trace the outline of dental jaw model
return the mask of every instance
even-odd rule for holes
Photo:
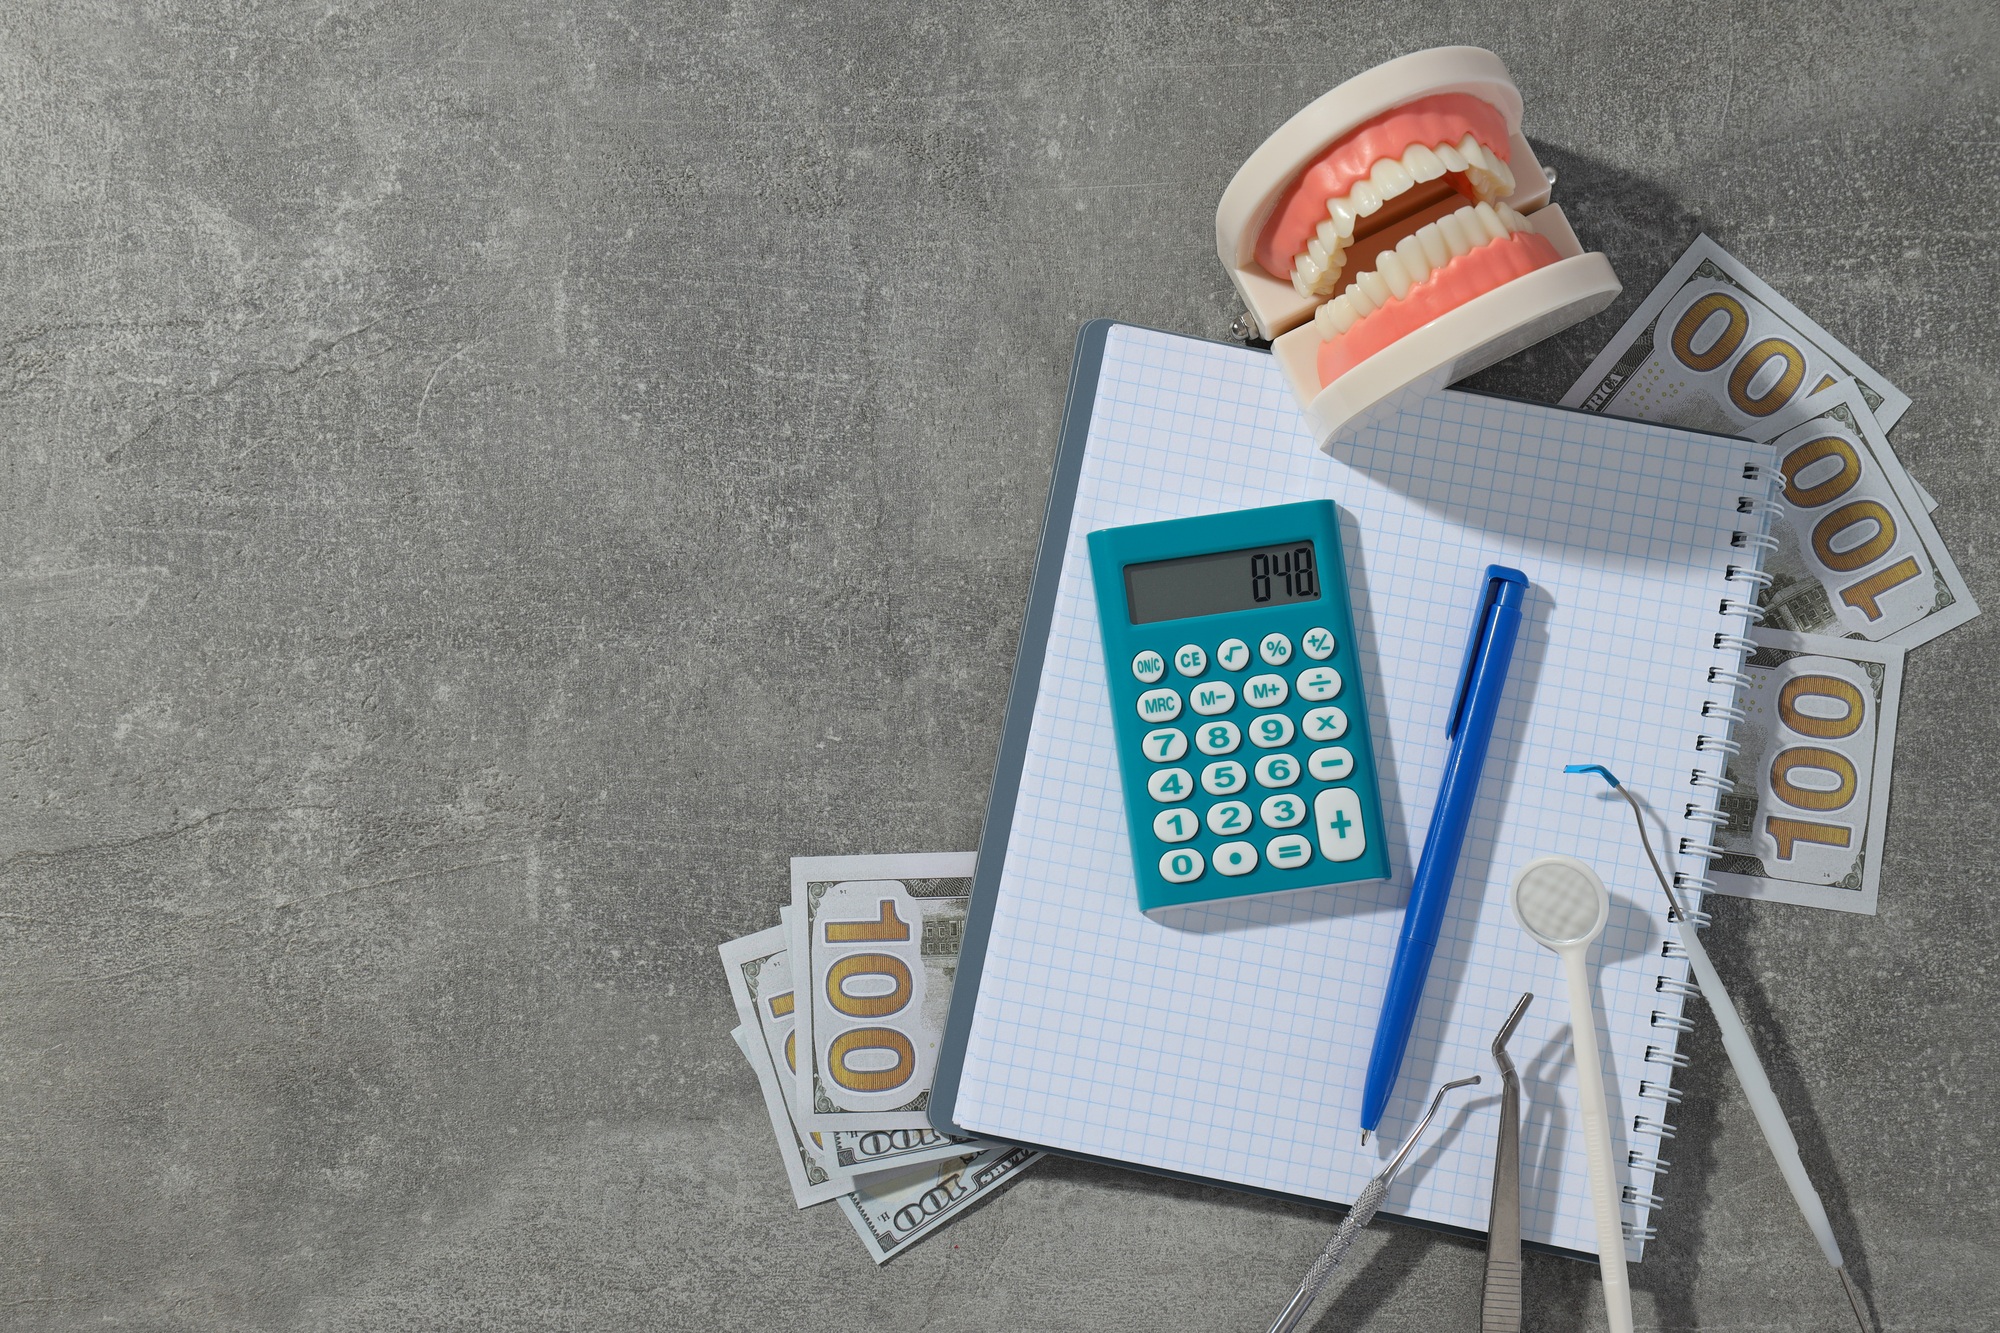
[[[1260,335],[1268,340],[1323,449],[1346,427],[1362,424],[1405,392],[1430,393],[1606,307],[1621,288],[1605,257],[1584,251],[1558,208],[1548,204],[1551,184],[1520,131],[1522,100],[1499,58],[1475,47],[1424,51],[1386,63],[1342,84],[1295,115],[1250,156],[1222,196],[1217,215],[1218,252]]]

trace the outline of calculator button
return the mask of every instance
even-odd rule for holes
[[[1187,751],[1187,736],[1177,728],[1161,728],[1150,732],[1141,740],[1142,750],[1148,759],[1156,763],[1166,763],[1180,759]]]
[[[1290,742],[1294,733],[1294,726],[1289,716],[1281,713],[1271,713],[1254,718],[1250,723],[1249,733],[1252,743],[1258,747],[1269,749],[1282,746]]]
[[[1195,740],[1197,746],[1204,755],[1215,756],[1225,755],[1234,751],[1240,745],[1241,735],[1235,724],[1227,721],[1205,723],[1196,728]]]
[[[1158,652],[1151,650],[1144,650],[1136,655],[1132,663],[1132,670],[1135,677],[1144,684],[1152,684],[1160,680],[1165,673],[1166,663]]]
[[[1280,787],[1289,786],[1298,779],[1300,770],[1297,758],[1283,753],[1266,756],[1256,762],[1255,772],[1258,782],[1265,787]]]
[[[1327,706],[1308,710],[1302,720],[1304,735],[1308,741],[1318,742],[1334,740],[1345,734],[1348,722],[1346,713],[1338,706]]]
[[[1138,713],[1142,720],[1150,722],[1170,722],[1179,716],[1181,709],[1181,696],[1172,688],[1158,688],[1143,692],[1139,697],[1137,704]]]
[[[1289,696],[1289,688],[1284,678],[1274,674],[1262,674],[1245,680],[1243,692],[1245,702],[1256,708],[1268,708],[1283,704]]]
[[[1358,796],[1352,788],[1334,787],[1321,790],[1315,798],[1315,814],[1320,850],[1328,860],[1347,861],[1360,857],[1366,849],[1366,839]]]
[[[1191,678],[1200,676],[1206,669],[1208,660],[1205,650],[1198,645],[1189,644],[1183,646],[1176,651],[1174,658],[1175,669],[1180,675]]]
[[[1305,865],[1310,860],[1312,853],[1311,843],[1303,835],[1287,834],[1272,839],[1267,843],[1265,854],[1272,866],[1281,869],[1290,869]]]
[[[1191,809],[1185,807],[1162,811],[1155,816],[1153,826],[1155,836],[1165,843],[1180,843],[1192,839],[1199,832],[1200,820]]]
[[[1305,632],[1301,639],[1301,647],[1306,656],[1316,661],[1323,661],[1333,654],[1337,646],[1337,641],[1331,632],[1321,627],[1315,627]]]
[[[1313,702],[1322,702],[1338,695],[1342,688],[1342,678],[1333,667],[1320,666],[1305,669],[1297,676],[1297,690],[1302,699]]]
[[[1272,828],[1283,829],[1294,827],[1303,822],[1307,812],[1306,801],[1298,795],[1286,793],[1265,798],[1260,806],[1260,818],[1265,825]]]
[[[1149,793],[1154,799],[1163,803],[1170,803],[1188,798],[1192,791],[1192,780],[1187,770],[1177,767],[1157,770],[1150,775],[1147,785]]]
[[[1217,845],[1212,854],[1214,867],[1220,874],[1233,877],[1247,874],[1256,869],[1259,855],[1253,845],[1247,842],[1236,841]]]
[[[1208,765],[1203,771],[1201,779],[1203,789],[1212,795],[1220,796],[1233,794],[1243,788],[1247,780],[1243,764],[1233,761],[1222,761]]]
[[[1242,670],[1249,663],[1250,651],[1246,643],[1242,639],[1233,638],[1223,641],[1216,651],[1217,661],[1226,669],[1232,671]]]
[[[1248,805],[1241,801],[1225,801],[1212,806],[1207,812],[1206,821],[1211,832],[1223,836],[1243,833],[1252,827],[1251,811]]]
[[[1235,705],[1236,695],[1234,687],[1223,681],[1212,681],[1189,687],[1190,704],[1196,713],[1206,716],[1213,716],[1228,712]]]
[[[1308,760],[1308,770],[1315,779],[1324,782],[1336,782],[1345,779],[1352,773],[1354,766],[1353,754],[1344,746],[1330,746],[1315,751]]]
[[[1182,848],[1167,852],[1160,858],[1159,867],[1161,876],[1170,883],[1179,884],[1187,883],[1200,878],[1205,868],[1203,858],[1198,850],[1191,848]]]
[[[1264,662],[1272,666],[1281,666],[1289,660],[1292,654],[1292,644],[1288,637],[1280,633],[1273,632],[1262,639],[1259,645],[1259,654]]]

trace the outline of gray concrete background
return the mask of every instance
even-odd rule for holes
[[[2000,1326],[1993,816],[2000,580],[1996,351],[2000,34],[1991,6],[1340,4],[942,6],[194,0],[54,0],[0,8],[0,786],[0,1323],[13,1329],[1261,1329],[1328,1230],[1322,1213],[1055,1160],[961,1224],[878,1272],[835,1210],[792,1211],[713,949],[776,918],[792,854],[970,848],[977,840],[1076,327],[1100,314],[1220,337],[1235,309],[1212,252],[1212,207],[1235,165],[1287,114],[1340,79],[1401,52],[1456,39],[1502,52],[1579,233],[1610,254],[1628,289],[1617,309],[1479,378],[1484,386],[1552,400],[1698,230],[1707,229],[1915,397],[1895,444],[1943,503],[1936,520],[1989,615],[1911,655],[1879,918],[1721,902],[1710,946],[1752,1020],[1884,1329],[1969,1330]],[[1635,1276],[1643,1327],[1838,1329],[1844,1303],[1786,1196],[1704,1018],[1657,1241]],[[1481,1248],[1392,1227],[1370,1234],[1317,1329],[1473,1328]],[[1601,1325],[1590,1269],[1531,1258],[1532,1329]]]

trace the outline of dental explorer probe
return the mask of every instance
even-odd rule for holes
[[[1455,1089],[1480,1084],[1480,1077],[1475,1075],[1445,1083],[1439,1088],[1424,1116],[1388,1163],[1362,1189],[1324,1249],[1303,1278],[1295,1294],[1270,1328],[1270,1333],[1289,1333],[1296,1328],[1361,1230],[1369,1224],[1381,1204],[1394,1177],[1438,1111],[1446,1093]]]
[[[1594,764],[1571,764],[1564,769],[1571,773],[1590,772],[1599,774],[1630,804],[1647,858],[1670,903],[1679,933],[1701,990],[1715,1016],[1726,1051],[1784,1179],[1826,1258],[1840,1279],[1861,1333],[1870,1333],[1861,1300],[1845,1264],[1823,1204],[1803,1165],[1797,1143],[1745,1026],[1698,937],[1688,913],[1654,853],[1639,802],[1606,767]]]

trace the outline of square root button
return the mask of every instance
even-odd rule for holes
[[[1367,848],[1360,803],[1355,790],[1345,787],[1333,787],[1321,790],[1315,798],[1315,817],[1320,850],[1328,860],[1339,862],[1349,861],[1360,857]]]

